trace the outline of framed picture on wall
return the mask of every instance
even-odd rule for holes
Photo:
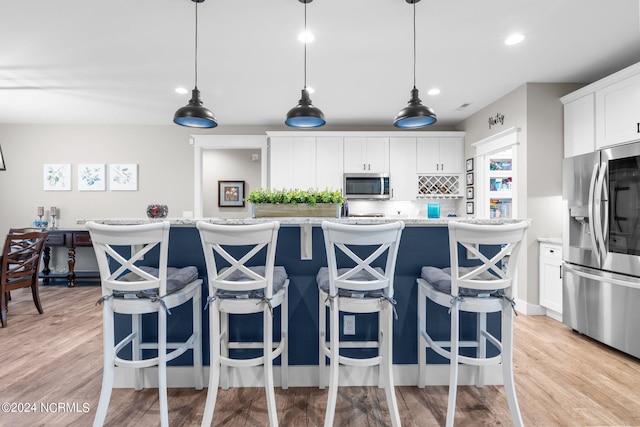
[[[469,214],[474,214],[474,202],[467,202],[466,205],[466,213]]]
[[[473,199],[474,197],[474,187],[467,187],[466,192],[466,198],[469,199]]]
[[[6,168],[2,152],[1,147],[0,148],[0,171],[2,171],[6,170]]]
[[[474,167],[474,159],[472,158],[470,158],[466,160],[466,172],[470,172],[473,171]]]
[[[71,191],[71,164],[43,164],[44,191]]]
[[[244,197],[245,181],[232,181],[220,180],[218,183],[219,190],[218,205],[220,207],[245,207]]]
[[[466,174],[466,185],[469,186],[473,185],[474,183],[474,176],[473,172],[470,172]]]

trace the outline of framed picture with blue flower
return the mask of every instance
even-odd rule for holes
[[[105,164],[78,164],[78,191],[106,191],[106,173]]]

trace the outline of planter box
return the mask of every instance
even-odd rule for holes
[[[251,205],[252,213],[252,217],[256,218],[271,217],[334,217],[332,218],[340,217],[340,204],[319,203],[315,205],[303,204],[280,204],[260,203]]]

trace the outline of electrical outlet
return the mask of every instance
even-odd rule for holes
[[[344,315],[343,318],[343,323],[344,335],[355,335],[355,315]]]

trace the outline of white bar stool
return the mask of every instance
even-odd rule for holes
[[[394,296],[393,286],[396,258],[404,223],[400,222],[377,225],[349,225],[324,221],[322,225],[327,255],[328,266],[320,269],[317,276],[319,292],[319,377],[320,388],[324,388],[325,376],[325,356],[330,358],[329,377],[329,389],[324,426],[332,426],[334,421],[339,379],[339,365],[360,366],[379,366],[379,384],[383,384],[392,424],[395,427],[401,425],[395,392],[392,370],[393,366],[392,347],[393,336]],[[362,341],[340,342],[339,312],[360,313],[378,313],[378,341]],[[378,356],[367,358],[356,358],[340,355],[340,348],[378,348]],[[329,308],[329,324],[330,340],[328,346],[326,339],[326,312]],[[385,265],[383,269],[374,265]]]
[[[195,387],[199,390],[203,388],[202,347],[201,340],[202,313],[201,294],[202,280],[198,278],[197,268],[192,266],[179,269],[167,267],[170,222],[165,221],[149,224],[115,226],[88,222],[87,226],[97,258],[101,278],[103,315],[104,364],[102,388],[93,427],[104,425],[114,381],[115,367],[135,368],[135,387],[137,391],[144,387],[142,369],[157,365],[160,414],[160,423],[163,427],[168,425],[167,380],[166,364],[190,349],[193,353]],[[185,342],[167,344],[167,317],[171,309],[190,301],[193,303],[192,334]],[[130,314],[132,318],[132,333],[115,345],[114,313]],[[157,343],[142,342],[142,314],[157,313]],[[157,268],[142,266],[136,264],[157,247],[159,251],[159,264]],[[131,361],[118,356],[119,352],[130,344],[132,351]],[[157,349],[157,357],[143,358],[143,350]]]
[[[425,386],[426,366],[426,347],[430,347],[438,354],[450,360],[449,394],[446,426],[454,426],[454,421],[459,363],[478,367],[476,385],[481,388],[484,384],[483,367],[491,365],[501,365],[506,395],[514,426],[523,426],[515,390],[513,374],[513,319],[515,311],[512,293],[518,253],[529,225],[529,221],[500,225],[482,225],[452,221],[449,223],[450,269],[441,269],[433,267],[423,267],[418,283],[418,328],[419,372],[418,385],[421,389]],[[435,341],[427,332],[427,299],[450,309],[451,329],[450,341]],[[459,337],[459,321],[460,311],[477,313],[477,333],[476,340],[460,342]],[[501,340],[487,330],[486,315],[493,312],[501,312]],[[480,251],[480,245],[499,245],[498,254],[486,256]],[[476,357],[459,355],[460,346],[476,348]],[[468,259],[470,254],[480,260],[471,267],[460,266],[461,260]],[[487,357],[487,343],[496,348],[499,354]],[[466,256],[459,256],[460,246],[466,250]]]
[[[274,265],[279,225],[277,221],[252,225],[218,225],[199,221],[197,225],[200,235],[207,268],[209,296],[207,301],[210,325],[210,369],[208,390],[202,425],[209,427],[212,423],[220,378],[221,367],[247,367],[264,365],[264,381],[270,426],[278,426],[274,387],[273,360],[281,355],[281,386],[288,389],[288,290],[289,280],[284,267]],[[263,341],[259,343],[247,342],[230,342],[229,331],[229,314],[239,315],[263,313]],[[230,358],[229,350],[239,348],[264,349],[261,356],[248,359]],[[279,342],[273,343],[273,309],[281,306],[281,334]],[[223,387],[227,389],[228,373],[223,378]]]

